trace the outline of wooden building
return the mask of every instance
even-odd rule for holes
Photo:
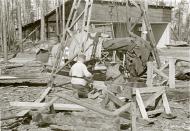
[[[128,36],[127,32],[126,19],[126,14],[128,13],[130,20],[131,24],[133,24],[136,19],[141,15],[140,11],[134,6],[130,4],[130,10],[131,11],[127,12],[125,2],[122,2],[123,0],[118,1],[114,0],[94,0],[92,11],[91,22],[91,30],[111,34],[109,33],[114,32],[115,33],[111,33],[117,38],[120,37],[124,37]],[[158,47],[161,47],[167,44],[169,44],[170,40],[170,26],[172,10],[172,7],[168,6],[163,6],[149,5],[148,8],[148,14],[149,18],[155,37],[157,44],[158,42]],[[56,10],[53,10],[45,16],[46,28],[46,37],[49,38],[53,36],[56,36]],[[32,36],[32,39],[36,39],[40,37],[39,33],[40,29],[40,20],[28,24],[24,26],[23,25],[23,29],[25,37],[32,31],[36,28],[38,28]],[[66,5],[66,20],[67,20],[72,4],[73,1],[68,0],[65,5]],[[139,22],[135,27],[133,31],[135,34],[140,35],[141,33],[141,21],[139,21]],[[63,32],[60,30],[62,29],[61,6],[58,8],[59,12],[59,32]],[[82,2],[79,9],[79,14],[81,13],[84,8],[85,4],[86,3]],[[78,27],[82,21],[82,18],[77,24]]]

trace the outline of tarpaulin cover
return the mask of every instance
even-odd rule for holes
[[[143,74],[146,69],[146,64],[148,60],[152,57],[151,54],[151,49],[149,44],[150,43],[144,40],[131,37],[127,37],[125,38],[117,38],[106,41],[103,44],[103,48],[108,51],[111,51],[116,50],[117,52],[121,52],[125,54],[126,54],[126,64],[127,68],[132,76],[139,76]]]

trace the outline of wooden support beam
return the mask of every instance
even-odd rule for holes
[[[164,64],[163,66],[161,66],[159,70],[162,71],[167,67],[168,67],[169,63]]]
[[[143,118],[144,119],[148,120],[146,119],[148,119],[148,115],[145,109],[145,107],[141,96],[140,93],[139,89],[136,89],[136,98],[140,111]]]
[[[175,88],[175,59],[173,58],[169,58],[169,87],[171,88]]]
[[[147,79],[146,83],[148,87],[152,87],[153,85],[153,65],[154,67],[153,62],[147,62]]]
[[[87,26],[86,25],[88,14],[89,0],[84,1],[86,2],[84,10],[85,10],[83,20],[82,29],[85,30],[83,29]]]
[[[146,24],[144,18],[142,21],[142,26],[141,31],[142,29],[141,33],[141,37],[145,40],[147,39],[147,29]],[[144,7],[144,9],[147,13],[148,9],[148,4],[147,0],[144,0],[144,5],[143,3]]]
[[[161,69],[157,69],[161,72],[167,67],[168,67],[169,63],[167,63],[165,64],[164,65],[159,68]],[[154,73],[153,78],[154,79],[156,75]]]
[[[68,22],[66,24],[66,28],[68,28],[71,20],[71,18],[73,14],[76,2],[78,1],[74,0],[72,5],[70,13],[68,18]]]
[[[85,9],[79,14],[78,15],[79,9],[77,8],[79,8],[81,1],[82,0],[75,0],[77,1],[74,0],[71,11],[70,10],[70,15],[68,19],[68,21],[72,21],[66,24],[68,25],[65,27],[69,27],[69,29],[73,28],[74,25],[78,22],[81,17],[82,16],[83,16]]]
[[[163,103],[166,114],[171,114],[171,109],[170,111],[169,103],[167,99],[167,97],[165,91],[162,95]]]
[[[18,107],[26,109],[33,109],[31,110],[35,109],[44,108],[48,103],[31,102],[10,102],[10,106]],[[60,111],[84,111],[87,109],[83,107],[75,104],[66,104],[54,103],[53,106],[55,110]]]
[[[44,4],[45,6],[44,0],[40,0],[40,4],[41,14],[41,22],[40,35],[40,40],[43,41],[45,40],[45,14],[44,9],[45,11]]]
[[[131,109],[131,123],[132,121],[131,126],[131,131],[136,131],[137,130],[136,123],[137,114],[136,111],[136,104],[135,95],[132,95]]]
[[[164,86],[161,86],[157,87],[152,87],[138,88],[133,88],[133,92],[131,93],[136,94],[136,89],[138,89],[140,93],[146,94],[150,93],[154,93],[160,91],[160,90],[164,90],[166,88]]]
[[[68,29],[70,30],[72,27],[73,29],[73,27],[80,19],[84,14],[85,10],[83,10],[78,16],[71,24]]]
[[[89,3],[88,7],[89,5],[88,9],[89,7],[88,12],[87,22],[86,29],[87,27],[87,32],[89,32],[89,29],[91,17],[92,12],[91,14],[92,10],[93,0],[89,0],[89,1],[88,5]]]
[[[155,67],[153,67],[154,72],[161,76],[167,80],[170,78],[164,73]]]

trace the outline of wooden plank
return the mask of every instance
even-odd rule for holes
[[[1,77],[0,75],[0,80],[13,80],[24,79],[22,80],[29,79],[42,79],[42,77],[36,77],[32,76],[34,77],[30,76],[24,76],[26,77],[22,76],[18,77],[20,76],[6,76],[2,75]],[[10,83],[11,83],[11,82],[10,81]]]
[[[136,119],[137,115],[136,110],[136,103],[135,96],[132,96],[131,109],[131,122],[132,120],[131,127],[132,131],[136,131],[137,130],[136,123]]]
[[[37,111],[40,113],[41,113],[45,110],[53,105],[54,102],[55,104],[56,99],[57,101],[59,97],[54,97],[51,101],[45,104],[45,106],[44,106]]]
[[[166,79],[168,80],[169,78],[167,75],[155,67],[153,67],[154,72]]]
[[[150,115],[161,113],[165,112],[164,111],[164,109],[162,107],[161,109],[157,109],[152,111],[148,111],[147,114]]]
[[[145,109],[145,107],[141,96],[140,93],[139,89],[136,89],[136,98],[140,111],[143,118],[144,119],[148,119],[148,115]]]
[[[16,107],[18,107],[28,109],[37,109],[45,107],[47,104],[47,103],[30,102],[10,102],[10,105]],[[65,110],[66,111],[84,111],[87,109],[83,107],[75,104],[66,104],[54,103],[53,106],[55,110],[61,111]]]
[[[4,66],[3,67],[3,68],[8,69],[10,69],[19,67],[23,67],[25,65],[23,64],[8,64]]]
[[[133,94],[136,94],[136,89],[138,89],[141,94],[147,94],[145,93],[149,94],[147,93],[153,93],[157,92],[161,90],[164,90],[166,88],[164,86],[160,86],[158,87],[152,87],[138,88],[133,88]]]
[[[106,91],[106,92],[108,95],[108,97],[111,101],[120,106],[122,106],[126,103],[122,101],[118,98],[111,92],[110,91]]]
[[[163,94],[164,90],[161,90],[155,93],[151,96],[148,98],[149,99],[145,101],[144,104],[145,108],[149,105],[153,103],[159,96]]]
[[[45,89],[45,90],[40,97],[36,100],[34,101],[37,102],[42,102],[48,94],[50,92],[51,88],[52,87],[49,87]],[[23,116],[24,116],[31,110],[29,109],[25,110],[24,110],[16,114],[16,116],[20,117]]]
[[[175,59],[173,58],[169,58],[169,87],[171,88],[175,88]]]
[[[73,103],[75,103],[82,106],[87,108],[98,113],[109,116],[113,116],[113,113],[109,111],[103,109],[93,105],[89,103],[85,103],[81,101],[71,97],[67,95],[60,94],[56,94],[57,96],[64,99]]]
[[[170,111],[169,103],[167,99],[167,97],[165,91],[162,95],[163,103],[166,114],[171,114],[171,109]]]
[[[125,105],[118,109],[113,112],[108,111],[93,105],[89,103],[85,103],[77,99],[71,97],[67,95],[63,95],[58,93],[57,95],[56,93],[57,96],[66,100],[77,104],[87,108],[98,113],[109,116],[117,116],[128,109],[130,107],[130,103],[125,104]]]
[[[167,63],[162,66],[161,67],[159,70],[162,71],[167,67],[168,67],[169,63]]]
[[[147,62],[147,79],[146,83],[148,87],[152,87],[153,85],[153,62]]]
[[[116,116],[128,110],[131,104],[132,103],[128,103],[126,104],[113,112],[114,115]]]
[[[169,63],[168,63],[164,64],[164,65],[160,67],[159,71],[163,72],[162,71],[167,67],[168,67]],[[154,75],[153,78],[154,79],[156,75]]]

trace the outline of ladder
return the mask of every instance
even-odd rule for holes
[[[142,17],[139,18],[143,18],[144,21],[147,29],[149,38],[150,40],[150,44],[152,51],[152,53],[156,61],[158,68],[162,67],[161,66],[161,64],[160,60],[156,46],[156,43],[154,35],[152,31],[152,28],[150,23],[149,20],[147,13],[144,6],[143,7],[143,2],[140,2],[140,6],[133,0],[126,0],[127,10],[128,8],[128,2],[129,2],[135,6],[142,14]],[[139,37],[133,33],[129,31],[130,34],[136,37]]]
[[[145,10],[142,2],[141,1],[140,8],[143,13],[143,16],[142,16],[146,26],[148,34],[150,40],[150,44],[152,48],[152,52],[157,63],[158,68],[162,67],[161,66],[160,57],[159,59],[158,51],[156,47],[156,43],[154,35],[152,29],[149,19],[148,14],[147,16],[147,11]]]
[[[67,45],[68,36],[67,33],[72,37],[74,37],[71,30],[74,26],[81,18],[83,15],[83,20],[82,31],[84,31],[86,29],[88,33],[89,24],[90,26],[91,12],[92,8],[93,0],[85,0],[85,9],[78,15],[80,4],[81,6],[81,0],[74,0],[70,12],[65,28],[65,30],[63,32],[63,38],[62,36],[61,44],[58,50],[56,60],[53,67],[49,80],[48,85],[49,86],[52,88],[53,87],[54,77],[55,79],[55,74],[57,73],[68,64],[71,62],[69,61],[66,63],[65,63],[63,67],[59,68],[60,63],[63,55],[63,51]]]

